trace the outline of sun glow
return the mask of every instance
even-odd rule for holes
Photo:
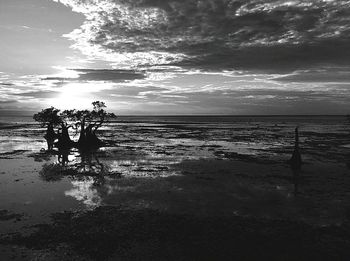
[[[112,86],[108,83],[102,83],[90,82],[80,83],[70,83],[63,86],[59,91],[58,96],[48,101],[50,105],[63,110],[66,109],[89,109],[93,101],[97,99],[99,92],[103,90],[110,89]]]
[[[59,70],[59,73],[58,73],[54,75],[50,75],[50,77],[69,78],[71,79],[74,78],[79,78],[79,73],[74,70],[67,69],[66,67],[60,66],[53,66],[53,68]]]

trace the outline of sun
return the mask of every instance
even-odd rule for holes
[[[81,83],[70,83],[64,86],[58,91],[57,97],[50,99],[50,105],[62,110],[67,109],[87,109],[91,107],[91,104],[95,99],[94,91],[87,87],[87,84]]]

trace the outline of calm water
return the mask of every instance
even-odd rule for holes
[[[240,153],[254,155],[258,154],[262,157],[277,157],[284,153],[288,153],[293,146],[294,128],[298,125],[300,132],[300,138],[307,157],[311,160],[319,159],[323,157],[327,160],[343,161],[346,157],[347,149],[350,145],[350,124],[344,116],[291,116],[287,117],[281,116],[266,117],[242,116],[122,116],[115,122],[102,129],[103,135],[113,143],[122,142],[124,146],[129,141],[139,141],[138,146],[149,146],[148,142],[152,141],[154,146],[189,144],[196,146],[208,145],[208,144],[221,146],[225,150]],[[46,146],[43,138],[44,130],[29,117],[8,117],[0,116],[0,153],[8,153],[16,150],[37,151]]]
[[[101,205],[120,205],[136,208],[153,208],[165,211],[184,212],[207,215],[216,214],[224,215],[229,214],[261,216],[271,218],[299,219],[317,224],[339,223],[348,218],[350,193],[350,126],[345,117],[338,116],[302,117],[262,117],[204,116],[122,117],[102,129],[100,134],[108,145],[89,155],[82,155],[74,149],[66,155],[45,152],[44,130],[29,117],[8,117],[0,116],[0,209],[23,216],[18,220],[9,218],[0,222],[0,232],[22,229],[26,225],[46,221],[51,213],[67,210],[89,210]],[[294,129],[298,125],[300,130],[300,143],[304,163],[300,181],[296,182],[287,162],[293,150]]]

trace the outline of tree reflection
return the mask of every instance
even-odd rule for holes
[[[299,192],[300,175],[301,170],[292,169],[293,177],[292,181],[293,179],[294,191],[294,196],[297,196]]]
[[[54,153],[56,160],[53,162],[44,164],[39,174],[44,181],[51,182],[62,180],[65,177],[75,180],[83,181],[91,177],[94,181],[94,185],[99,185],[104,183],[106,175],[120,176],[119,174],[114,173],[109,165],[100,161],[98,157],[98,151],[76,151],[68,149],[66,150],[59,150]]]

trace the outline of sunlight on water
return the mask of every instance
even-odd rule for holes
[[[64,192],[65,195],[68,196],[72,197],[79,201],[83,202],[88,208],[96,207],[100,205],[102,200],[97,191],[94,187],[94,181],[95,180],[91,179],[90,180],[78,181],[72,181],[73,188],[70,190]]]
[[[41,148],[43,148],[46,146],[46,142],[42,141],[35,141],[34,142],[32,138],[19,137],[7,136],[0,136],[0,153],[4,153],[8,152],[19,151],[23,150],[26,151],[36,151]]]

